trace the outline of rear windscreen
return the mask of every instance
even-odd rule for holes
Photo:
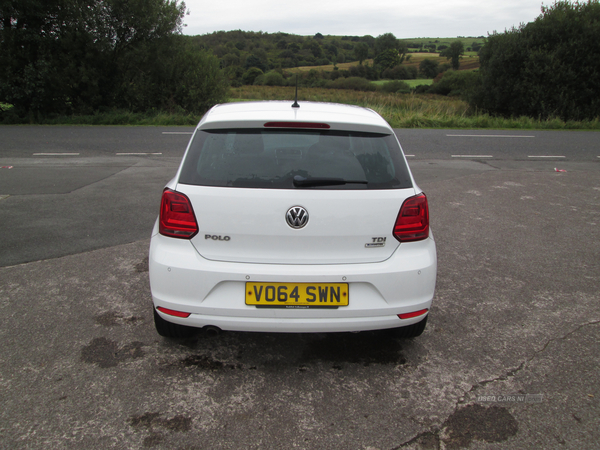
[[[179,182],[185,184],[228,187],[267,188],[292,189],[300,186],[316,189],[384,189],[412,187],[409,173],[394,135],[314,130],[276,130],[239,129],[197,131],[184,162]]]

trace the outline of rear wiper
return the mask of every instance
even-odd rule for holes
[[[327,186],[331,186],[351,184],[368,184],[368,181],[364,180],[347,180],[340,178],[321,178],[317,177],[313,178],[306,178],[299,175],[293,176],[293,181],[294,187],[308,187]]]

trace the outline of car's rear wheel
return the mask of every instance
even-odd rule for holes
[[[396,329],[396,333],[397,337],[404,338],[412,338],[420,336],[423,332],[426,326],[428,317],[427,315],[424,319],[417,323],[408,326],[402,327]]]
[[[170,338],[184,338],[192,336],[198,333],[199,329],[169,322],[165,320],[154,310],[154,320],[156,329],[159,335]]]

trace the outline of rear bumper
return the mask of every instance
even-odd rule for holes
[[[283,319],[255,317],[231,317],[194,314],[185,319],[175,317],[158,312],[161,317],[168,321],[184,325],[196,327],[213,326],[223,330],[231,331],[260,332],[302,333],[339,332],[349,332],[387,329],[410,325],[419,322],[425,318],[427,314],[422,315],[415,318],[401,320],[396,316],[349,318],[342,318],[316,319],[312,318],[298,319],[287,318]]]
[[[158,312],[166,321],[194,327],[215,326],[224,330],[272,332],[328,332],[361,331],[393,328],[410,325],[421,321],[426,315],[400,320],[397,315],[430,308],[435,288],[437,264],[435,243],[432,237],[423,241],[401,244],[391,257],[383,262],[363,264],[307,265],[233,263],[210,261],[200,256],[190,241],[165,237],[155,233],[151,241],[149,259],[150,282],[154,306],[190,313],[188,318],[180,318]],[[298,309],[258,308],[245,304],[245,286],[248,281],[299,283],[349,283],[349,305],[335,309]]]

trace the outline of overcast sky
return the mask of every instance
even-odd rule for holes
[[[541,13],[542,0],[380,0],[376,1],[336,0],[301,0],[294,2],[283,0],[185,0],[189,13],[183,21],[188,25],[183,29],[184,34],[192,35],[205,34],[223,30],[263,31],[269,33],[282,32],[300,35],[313,35],[318,32],[324,35],[357,36],[370,35],[374,37],[390,32],[398,38],[432,37],[485,36],[494,31],[502,32],[521,23],[531,22]],[[546,0],[546,5],[552,4]]]

